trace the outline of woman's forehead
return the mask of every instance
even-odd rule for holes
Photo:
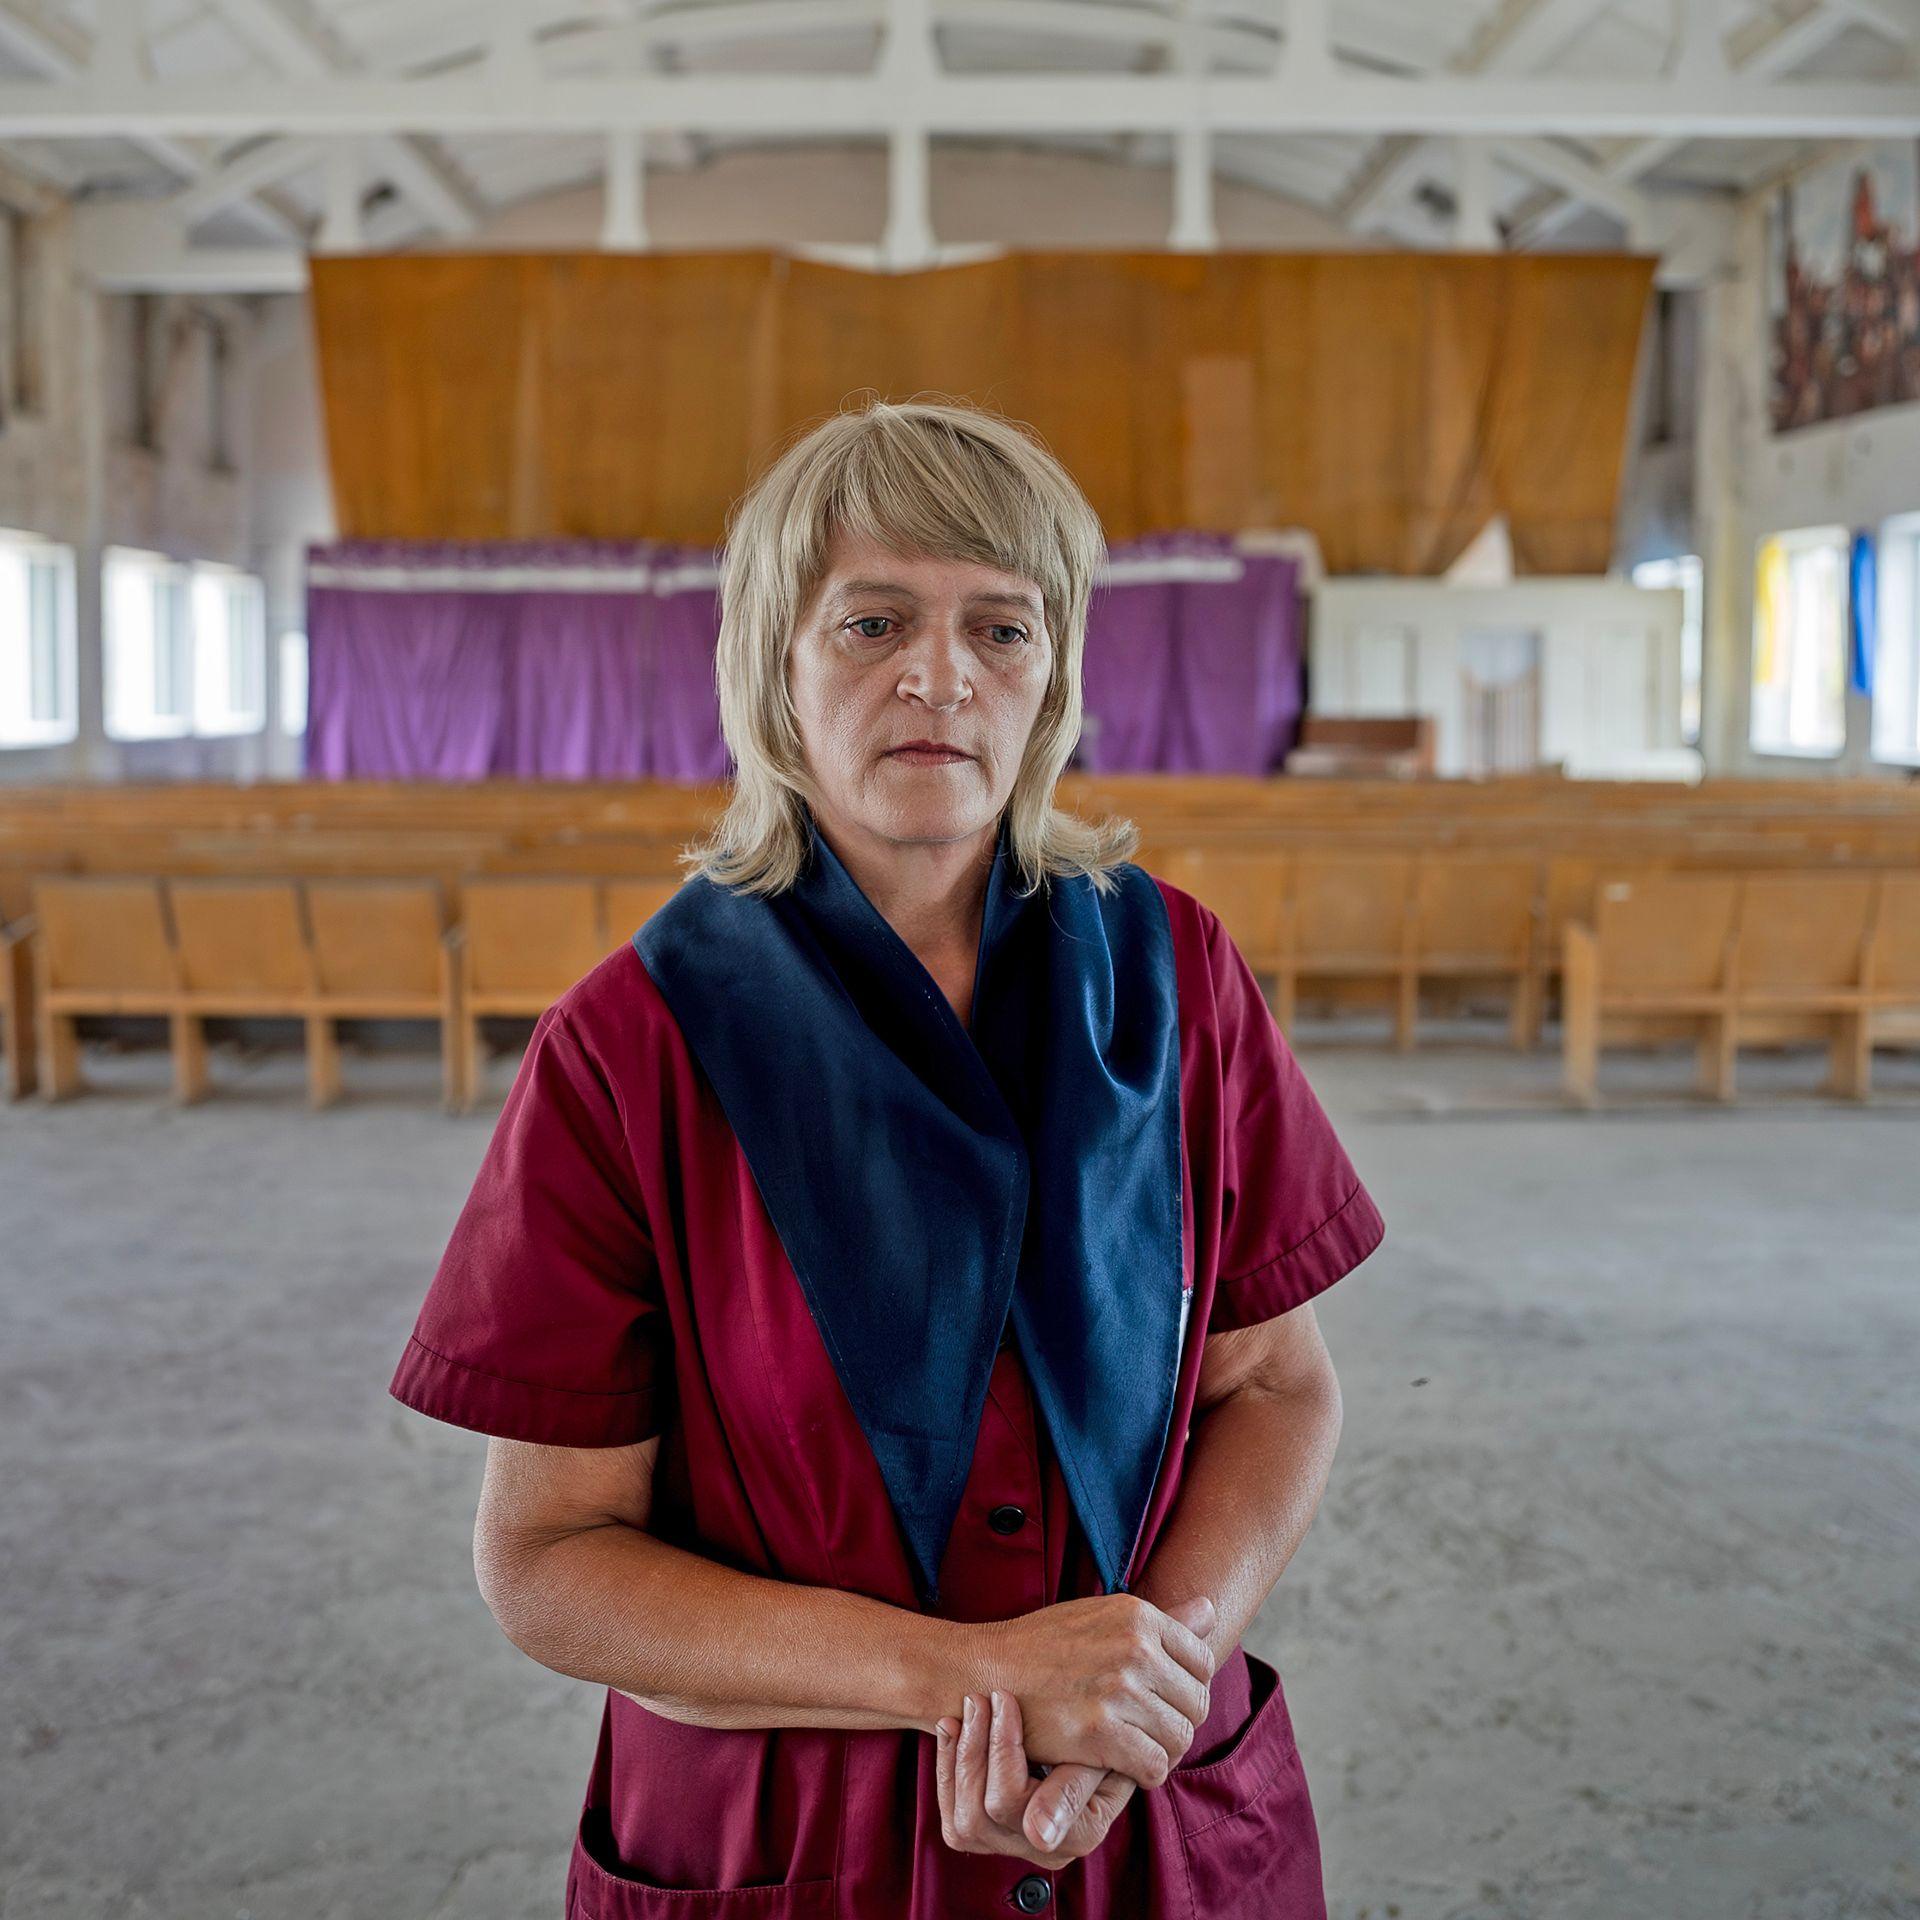
[[[971,559],[898,552],[873,541],[836,533],[812,599],[822,607],[880,592],[919,600],[956,594],[974,603],[995,603],[1023,609],[1035,618],[1043,616],[1045,595],[1039,583],[1018,574]]]

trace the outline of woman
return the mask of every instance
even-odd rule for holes
[[[961,406],[880,404],[830,419],[790,447],[735,508],[724,559],[717,681],[737,783],[676,898],[542,1015],[390,1389],[412,1408],[491,1435],[474,1545],[480,1588],[506,1634],[535,1660],[609,1689],[566,1888],[575,1920],[658,1920],[675,1913],[925,1920],[999,1912],[1300,1919],[1324,1914],[1313,1813],[1277,1672],[1238,1645],[1318,1506],[1340,1424],[1339,1388],[1307,1302],[1374,1250],[1384,1228],[1231,941],[1206,907],[1127,861],[1133,829],[1057,813],[1051,795],[1079,732],[1085,613],[1104,548],[1096,516],[1060,465],[1011,423]]]

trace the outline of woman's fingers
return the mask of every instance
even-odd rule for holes
[[[1136,1702],[1132,1723],[1161,1749],[1169,1767],[1178,1763],[1190,1747],[1197,1728],[1206,1715],[1207,1700],[1178,1707],[1158,1696],[1151,1695]]]
[[[1078,1763],[1062,1763],[1054,1766],[1034,1791],[1020,1824],[1026,1840],[1044,1850],[1052,1850],[1064,1842],[1101,1783],[1109,1777],[1109,1770],[1101,1766]]]
[[[987,1712],[970,1692],[963,1700],[961,1730],[955,1749],[955,1791],[954,1826],[962,1841],[976,1844],[985,1838],[987,1819],[984,1806],[987,1752]]]
[[[1002,1828],[1018,1831],[1034,1783],[1028,1771],[1019,1703],[1013,1695],[996,1689],[991,1692],[987,1770],[983,1804],[988,1817]]]
[[[960,1729],[958,1722],[944,1716],[936,1724],[936,1785],[944,1840],[950,1846],[956,1846],[959,1838],[954,1818],[956,1801],[956,1751]]]
[[[1157,1609],[1160,1615],[1159,1624],[1161,1644],[1174,1661],[1205,1688],[1212,1680],[1215,1670],[1215,1661],[1210,1644],[1175,1615]],[[1210,1602],[1208,1617],[1212,1617]]]

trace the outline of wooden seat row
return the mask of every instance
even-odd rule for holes
[[[1291,1035],[1302,985],[1335,986],[1385,1000],[1391,1010],[1395,1044],[1404,1051],[1415,1043],[1423,987],[1442,982],[1488,982],[1507,993],[1512,1044],[1530,1045],[1538,1029],[1541,973],[1536,960],[1543,907],[1543,872],[1539,860],[1459,854],[1288,854],[1193,848],[1168,852],[1155,869],[1214,908],[1257,976],[1263,976],[1277,1021]]]
[[[475,1100],[481,1055],[480,1019],[495,1014],[537,1014],[647,918],[673,888],[674,880],[478,880],[462,888],[457,923],[438,883],[408,879],[212,881],[133,877],[48,877],[35,884],[33,920],[7,944],[9,1093],[18,1098],[40,1081],[48,1099],[68,1098],[80,1089],[76,1022],[81,1015],[157,1015],[169,1020],[175,1097],[192,1103],[209,1093],[204,1022],[215,1016],[292,1016],[305,1021],[309,1100],[318,1109],[342,1093],[336,1022],[346,1018],[432,1018],[440,1027],[444,1102],[450,1110],[469,1110]],[[31,998],[38,1041],[37,1073],[24,1012]],[[17,959],[32,952],[31,985]]]
[[[1503,994],[1514,1045],[1537,1041],[1562,952],[1583,973],[1563,986],[1570,1092],[1589,1099],[1601,1043],[1653,1037],[1724,1011],[1714,1061],[1741,1039],[1825,1037],[1852,1050],[1835,1084],[1865,1090],[1872,1044],[1920,1039],[1913,897],[1920,865],[1801,873],[1785,867],[1697,873],[1653,864],[1478,851],[1286,850],[1225,838],[1169,844],[1147,864],[1213,906],[1260,977],[1282,1028],[1292,1031],[1302,996],[1386,1005],[1397,1045],[1413,1046],[1426,1005],[1470,988]],[[31,1092],[37,1073],[54,1099],[78,1084],[73,1021],[84,1013],[163,1013],[173,1026],[176,1093],[199,1099],[207,1088],[203,1020],[216,1015],[293,1014],[307,1021],[310,1098],[324,1106],[340,1094],[336,1021],[353,1017],[428,1017],[440,1022],[446,1104],[469,1109],[477,1094],[485,1016],[537,1014],[648,918],[678,883],[668,850],[645,872],[371,878],[40,875],[31,888],[32,919],[0,925],[0,1028],[11,1095]],[[1700,963],[1656,906],[1640,929],[1623,901],[1667,899],[1752,903],[1745,959],[1727,976],[1705,980]],[[1847,979],[1790,965],[1796,913],[1826,928],[1855,965]],[[1626,1004],[1640,991],[1717,995],[1698,1005]],[[596,865],[617,849],[575,842],[574,855]],[[1763,993],[1801,995],[1789,1006],[1760,1004]],[[1705,904],[1705,934],[1727,934]],[[1852,995],[1828,1007],[1806,995]],[[1832,1021],[1858,1013],[1843,1037]],[[1731,1060],[1711,1080],[1730,1085]]]
[[[1874,1043],[1920,1040],[1920,873],[1904,870],[1871,874],[1683,873],[1656,871],[1608,876],[1596,888],[1591,914],[1566,925],[1563,982],[1563,1082],[1568,1099],[1587,1107],[1598,1103],[1598,1067],[1604,1045],[1685,1034],[1696,1041],[1700,1091],[1716,1101],[1734,1098],[1737,1052],[1742,1045],[1816,1039],[1828,1046],[1830,1091],[1846,1099],[1869,1097]]]

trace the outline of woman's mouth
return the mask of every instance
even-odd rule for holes
[[[885,756],[911,764],[933,766],[970,760],[971,756],[956,748],[940,746],[929,743],[910,743],[892,750]]]

